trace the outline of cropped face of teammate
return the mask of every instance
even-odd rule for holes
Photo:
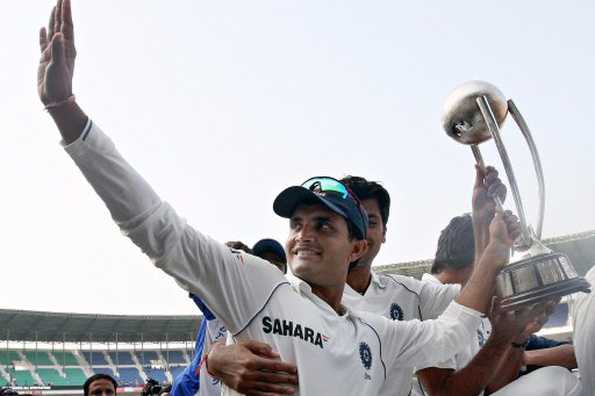
[[[117,393],[112,382],[108,380],[104,379],[99,379],[92,382],[89,386],[89,390],[88,395],[91,396],[113,396]]]
[[[367,244],[366,240],[358,240],[351,235],[345,218],[320,204],[301,205],[296,208],[290,219],[290,229],[286,247],[288,258],[288,263],[294,275],[314,286],[323,287],[335,287],[344,285],[350,263],[358,259],[366,252]]]
[[[369,221],[368,225],[367,238],[368,250],[359,261],[360,265],[371,265],[372,262],[377,255],[382,245],[385,241],[386,229],[382,220],[380,208],[377,200],[373,198],[361,201],[362,206],[367,211]]]

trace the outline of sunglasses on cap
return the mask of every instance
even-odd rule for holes
[[[343,199],[348,199],[350,196],[356,203],[358,208],[362,213],[362,207],[361,202],[354,192],[340,181],[332,177],[326,176],[317,176],[309,179],[302,183],[301,186],[315,193],[335,193]]]
[[[318,176],[309,179],[302,183],[301,186],[312,191],[316,193],[327,193],[329,192],[336,193],[345,199],[351,194],[353,198],[357,199],[347,188],[347,187],[338,180],[331,177],[323,176]]]

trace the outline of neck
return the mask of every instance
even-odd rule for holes
[[[328,287],[312,286],[312,293],[314,294],[326,302],[336,312],[340,315],[344,313],[345,309],[341,303],[344,289],[344,285],[334,287]]]
[[[446,284],[459,284],[464,286],[467,280],[465,276],[455,271],[450,271],[446,270],[446,271],[439,272],[441,273],[435,275],[437,279],[439,279],[441,283]]]
[[[357,267],[353,269],[348,273],[347,278],[347,284],[354,290],[363,295],[366,291],[371,281],[371,265],[367,265],[362,267]]]

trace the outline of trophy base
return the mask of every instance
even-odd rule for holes
[[[549,300],[582,291],[590,292],[590,284],[584,279],[578,276],[567,256],[561,253],[553,252],[531,257],[508,265],[503,268],[497,277],[497,293],[501,298],[501,307],[505,310],[515,310],[523,306]]]

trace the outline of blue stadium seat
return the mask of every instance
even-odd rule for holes
[[[107,367],[94,367],[93,370],[96,374],[106,374],[116,378],[116,377],[112,369]]]
[[[107,365],[108,365],[108,363],[104,356],[103,352],[97,351],[84,351],[83,354],[88,363],[92,366]]]
[[[146,366],[147,366],[151,365],[151,361],[155,361],[160,360],[156,351],[148,351],[140,352],[142,351],[138,351],[134,353],[136,354],[136,356],[141,364],[141,365]]]
[[[119,376],[121,385],[142,385],[143,382],[137,369],[135,368],[119,368]]]
[[[165,371],[162,369],[157,369],[149,367],[144,367],[145,374],[146,374],[148,378],[151,378],[161,383],[165,383],[168,382],[167,377],[166,379]]]
[[[131,354],[130,352],[118,351],[120,352],[109,352],[109,355],[115,365],[123,366],[128,365],[134,365]]]
[[[172,351],[170,350],[168,354],[166,351],[162,351],[162,356],[163,355],[165,359],[169,359],[167,363],[174,364],[187,364],[186,360],[184,358],[182,351],[178,350],[174,350]]]

